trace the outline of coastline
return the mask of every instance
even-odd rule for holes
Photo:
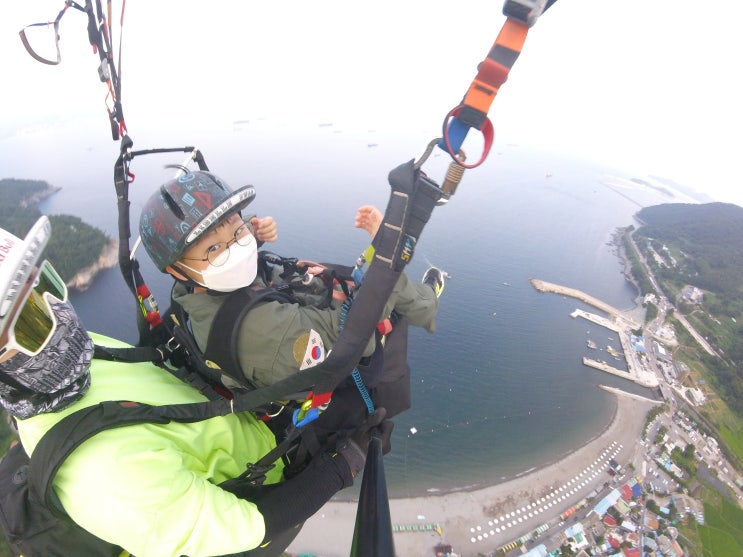
[[[78,271],[66,284],[68,288],[83,292],[89,288],[97,275],[102,271],[113,267],[118,264],[118,250],[119,242],[117,238],[108,237],[107,242],[103,247],[96,262],[89,266]],[[28,196],[20,202],[21,207],[36,206],[42,201],[52,196],[62,190],[61,187],[52,185],[47,182],[43,182],[48,186],[46,188]]]
[[[426,556],[434,554],[432,549],[439,541],[451,544],[457,554],[466,557],[494,550],[552,520],[612,479],[606,472],[606,460],[611,457],[622,463],[629,461],[640,447],[637,443],[643,429],[647,412],[656,402],[608,389],[613,394],[616,404],[614,415],[600,434],[569,453],[556,458],[552,463],[528,471],[511,479],[482,488],[399,499],[390,494],[390,512],[393,525],[414,525],[437,524],[441,530],[441,535],[436,531],[398,532],[394,534],[396,552],[402,556]],[[287,551],[311,553],[320,557],[345,557],[349,554],[352,542],[357,506],[357,502],[331,500],[308,521]]]
[[[21,207],[27,207],[32,205],[36,205],[40,202],[49,197],[62,190],[62,188],[58,186],[54,186],[47,183],[47,188],[34,194],[29,196],[21,202]]]
[[[81,292],[85,291],[92,283],[93,280],[102,270],[114,267],[118,262],[118,239],[114,238],[110,238],[107,244],[104,246],[98,259],[93,265],[79,271],[67,284],[67,286]]]
[[[627,252],[627,251],[624,241],[625,234],[628,234],[629,227],[625,228],[619,228],[615,231],[614,238],[614,244],[617,250],[617,254],[623,266],[623,274],[626,280],[631,283],[638,293],[638,298],[641,297],[641,289],[639,284],[632,271],[632,264]]]

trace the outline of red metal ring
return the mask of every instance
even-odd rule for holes
[[[462,108],[462,104],[453,109],[447,114],[446,119],[447,124],[443,128],[443,139],[448,153],[455,163],[466,169],[470,169],[475,168],[483,163],[487,157],[492,146],[494,135],[494,129],[492,123],[486,115],[481,131],[484,141],[483,151],[480,158],[476,163],[468,164],[459,158],[458,154],[454,153],[450,144],[448,131],[450,119],[458,116]]]

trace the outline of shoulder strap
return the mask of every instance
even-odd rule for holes
[[[29,467],[29,485],[55,514],[64,516],[64,512],[52,489],[52,482],[61,465],[70,454],[85,441],[104,430],[141,423],[158,423],[162,424],[174,421],[189,423],[231,413],[232,407],[230,401],[209,401],[211,402],[153,406],[129,401],[105,402],[79,410],[61,420],[45,433],[34,450]]]
[[[213,389],[219,382],[219,374],[201,364],[197,372],[184,362],[183,365],[166,365],[165,361],[174,356],[168,345],[161,345],[156,347],[148,346],[125,347],[117,348],[94,345],[94,358],[110,361],[135,363],[150,362],[160,367],[184,382],[189,384],[209,399],[217,399],[223,396]],[[176,345],[187,345],[186,350],[190,355],[195,349],[200,356],[200,353],[191,338],[177,324],[173,329],[173,335]],[[192,363],[192,359],[188,358],[189,363]]]
[[[293,374],[273,384],[235,396],[234,402],[235,410],[251,409],[258,399],[279,400],[286,397],[286,393],[296,393],[310,390],[316,393],[329,393],[344,379],[351,374],[361,358],[368,339],[374,335],[378,319],[396,283],[408,262],[412,259],[418,239],[435,206],[444,197],[441,189],[424,174],[412,160],[399,166],[391,171],[388,178],[392,190],[382,224],[373,242],[375,253],[354,301],[353,307],[333,348],[324,361],[300,373]]]
[[[273,384],[255,390],[236,393],[232,400],[216,400],[203,404],[229,405],[225,413],[252,410],[268,402],[287,398],[287,394],[310,391],[317,393],[330,393],[343,379],[351,374],[360,360],[367,342],[375,332],[377,319],[404,269],[413,256],[418,239],[435,206],[443,196],[440,187],[430,180],[412,160],[393,169],[389,175],[389,182],[392,190],[382,225],[373,242],[375,253],[342,331],[330,354],[323,362],[300,373],[296,373]],[[222,306],[240,306],[244,304],[222,304]]]
[[[252,389],[257,387],[245,378],[239,361],[237,348],[240,326],[248,313],[257,303],[265,301],[277,301],[281,303],[288,303],[294,301],[291,295],[271,287],[259,289],[243,288],[229,294],[218,310],[212,323],[203,357],[208,367],[215,366],[230,377]]]
[[[98,345],[94,345],[94,358],[112,361],[137,362],[151,362],[157,364],[164,362],[167,358],[166,354],[162,350],[157,347],[149,346],[123,347],[109,347]]]

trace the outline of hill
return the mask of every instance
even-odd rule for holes
[[[77,217],[69,215],[49,215],[54,232],[43,255],[52,262],[64,281],[70,284],[80,284],[75,278],[82,270],[106,266],[100,264],[101,259],[107,259],[105,255],[106,247],[110,253],[111,246],[116,242],[99,229],[89,225]],[[35,180],[0,179],[0,226],[20,237],[24,236],[41,214],[36,205],[40,200],[60,190],[44,181]]]
[[[721,358],[704,355],[700,356],[720,396],[738,416],[743,416],[743,208],[733,204],[709,203],[700,205],[688,204],[666,204],[644,208],[635,215],[643,225],[634,232],[634,238],[665,294],[694,327],[715,349]]]
[[[644,208],[638,212],[637,217],[644,225],[635,233],[649,240],[654,250],[668,253],[674,259],[669,259],[670,264],[661,268],[661,276],[678,287],[688,284],[713,293],[724,303],[717,309],[730,317],[738,317],[743,309],[743,219],[743,208],[733,204],[710,203],[701,205],[687,204],[666,204]]]

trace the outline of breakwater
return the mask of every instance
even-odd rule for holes
[[[579,290],[572,288],[532,278],[530,282],[537,291],[554,293],[578,299],[607,313],[608,317],[599,316],[578,308],[570,314],[573,318],[580,317],[613,331],[618,335],[627,367],[627,372],[611,366],[604,361],[594,360],[583,356],[582,361],[584,365],[624,378],[646,387],[653,388],[658,386],[658,380],[656,375],[639,356],[634,349],[631,340],[631,330],[640,328],[639,324],[625,313],[602,301]]]
[[[593,314],[584,310],[576,309],[570,314],[572,318],[580,317],[606,328],[619,333],[621,329],[615,320],[611,320],[604,317]]]
[[[544,281],[539,279],[531,278],[530,282],[537,291],[542,292],[554,293],[574,298],[582,301],[606,313],[611,317],[615,319],[620,319],[632,328],[636,329],[640,328],[640,324],[630,317],[624,312],[597,298],[576,289]]]
[[[630,380],[634,380],[628,372],[627,372],[609,365],[606,362],[592,359],[584,356],[582,359],[582,363],[587,366],[592,367],[619,377]]]

